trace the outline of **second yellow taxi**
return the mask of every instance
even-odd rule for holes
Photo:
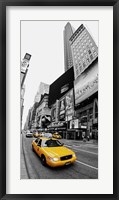
[[[32,147],[33,151],[35,151],[41,159],[41,162],[43,165],[47,165],[46,164],[52,167],[62,166],[64,165],[68,165],[72,163],[76,160],[76,156],[74,152],[71,150],[65,147],[61,142],[56,139],[52,138],[48,138],[42,137],[44,138],[38,138],[32,142]]]
[[[53,135],[53,138],[60,139],[62,138],[60,134],[58,132],[54,132],[56,133],[53,133],[52,137]]]

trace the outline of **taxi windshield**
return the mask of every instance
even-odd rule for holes
[[[43,139],[42,144],[42,146],[45,147],[58,147],[63,145],[57,140],[54,140],[50,139],[52,140],[46,140],[44,141]]]

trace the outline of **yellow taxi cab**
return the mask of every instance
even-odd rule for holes
[[[56,139],[52,138],[48,138],[42,137],[44,138],[38,138],[32,142],[32,147],[33,151],[35,151],[41,159],[41,163],[44,165],[48,165],[52,167],[62,166],[71,164],[72,163],[76,160],[76,156],[74,152],[71,150],[65,147],[61,142]]]
[[[60,134],[57,132],[53,134],[52,133],[53,138],[60,139],[62,138]]]
[[[33,132],[33,137],[37,138],[41,136],[41,133],[35,132],[34,134]]]

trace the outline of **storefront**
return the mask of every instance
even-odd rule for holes
[[[91,139],[95,139],[97,138],[96,134],[98,133],[98,92],[96,92],[96,93],[86,100],[79,105],[81,106],[77,106],[76,109],[76,116],[79,120],[79,128],[81,129],[85,129],[85,137],[89,136]],[[82,132],[83,134],[83,131]]]
[[[60,124],[56,123],[58,124],[48,126],[48,131],[52,133],[58,132],[62,137],[62,138],[66,138],[66,131],[67,129],[65,121],[64,123]]]
[[[75,99],[75,106],[76,118],[79,119],[79,128],[86,127],[86,129],[85,134],[83,132],[82,130],[82,136],[83,134],[86,138],[89,137],[93,139],[97,139],[98,127],[98,63],[96,60],[95,63],[94,63],[87,69],[76,79],[74,83]]]

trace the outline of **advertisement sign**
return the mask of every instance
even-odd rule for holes
[[[60,101],[59,114],[59,116],[60,120],[65,121],[65,98],[64,98],[61,100]]]
[[[65,111],[66,109],[66,121],[67,121],[71,120],[74,114],[74,102],[73,89],[71,91],[67,93],[65,98],[66,106]]]
[[[79,124],[78,121],[79,123],[78,119],[74,119],[76,120],[71,120],[70,123],[70,129],[79,128]]]
[[[21,63],[21,72],[24,73],[25,73],[27,68],[29,64],[29,61],[25,59],[23,59]]]
[[[24,59],[29,60],[30,60],[31,56],[30,54],[26,53],[24,57]]]
[[[69,70],[64,73],[51,84],[49,88],[49,99],[48,104],[50,108],[54,103],[55,105],[56,100],[59,99],[63,98],[65,94],[73,88],[74,84],[73,85],[74,79],[74,70],[72,66]]]
[[[53,121],[57,120],[56,119],[56,108],[53,108],[51,112],[52,120]]]
[[[21,85],[22,84],[24,77],[25,79],[25,74],[23,73],[21,73],[20,77],[21,81]]]
[[[88,69],[77,78],[77,81],[76,79],[74,83],[75,97],[75,105],[79,104],[80,103],[84,100],[91,96],[93,94],[98,91],[98,63],[94,63],[96,64],[92,66],[92,67]]]
[[[29,63],[31,56],[30,54],[26,53],[23,60],[22,59],[21,66],[21,71],[22,73],[26,73],[26,69],[28,68],[29,64]]]
[[[61,94],[69,90],[69,84],[67,84],[63,86],[61,88]]]
[[[58,122],[59,120],[59,100],[56,100],[56,120],[54,121]]]

